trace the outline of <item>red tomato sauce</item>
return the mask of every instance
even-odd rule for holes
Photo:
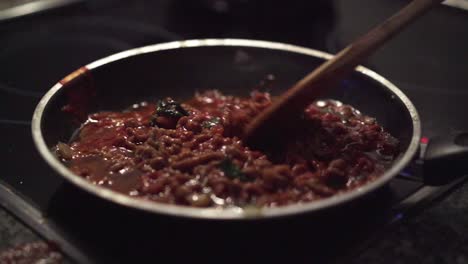
[[[58,143],[56,153],[72,171],[93,183],[131,196],[156,202],[198,207],[263,206],[277,206],[314,201],[354,189],[379,177],[399,153],[398,141],[383,129],[374,118],[362,114],[352,107],[333,100],[322,100],[314,102],[305,109],[296,133],[279,155],[271,155],[246,147],[240,138],[246,124],[272,103],[271,94],[255,91],[247,98],[224,95],[214,90],[196,94],[192,99],[180,104],[168,98],[157,103],[143,102],[121,112],[102,112],[91,114],[81,128],[76,138],[70,144]]]

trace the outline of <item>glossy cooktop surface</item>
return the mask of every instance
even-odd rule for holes
[[[189,239],[185,242],[196,244],[201,240],[212,239],[206,246],[221,254],[230,246],[254,255],[260,250],[281,251],[281,247],[266,242],[270,228],[277,228],[277,222],[265,225],[251,225],[242,231],[234,226],[228,233],[222,226],[201,224],[195,229],[183,220],[172,222],[163,218],[142,220],[141,225],[135,224],[134,211],[122,213],[104,201],[97,202],[86,194],[66,183],[50,169],[35,150],[31,137],[30,120],[37,102],[50,87],[68,73],[96,59],[130,48],[180,39],[215,37],[237,37],[287,42],[331,52],[335,52],[378,21],[398,9],[406,1],[365,1],[359,7],[348,1],[315,1],[304,6],[302,1],[264,1],[204,1],[183,1],[179,0],[139,1],[92,1],[37,16],[30,16],[0,24],[0,72],[0,128],[2,132],[0,156],[3,160],[0,182],[2,186],[25,200],[27,205],[45,217],[50,229],[38,232],[47,237],[47,230],[60,234],[79,250],[96,259],[116,260],[130,258],[136,250],[144,256],[151,255],[151,239],[147,237],[138,244],[130,244],[141,237],[125,232],[118,226],[128,222],[138,232],[146,232],[149,226],[158,225],[151,233],[162,238],[171,237],[172,232],[187,232]],[[468,76],[464,72],[468,55],[468,28],[460,26],[468,23],[466,11],[441,6],[409,28],[369,60],[366,65],[387,77],[408,95],[419,111],[423,121],[423,134],[429,138],[460,130],[468,130],[468,123],[463,113],[468,113],[468,91],[466,87]],[[404,173],[394,180],[371,201],[362,206],[349,220],[355,227],[355,233],[336,222],[325,224],[339,226],[333,234],[314,231],[322,237],[325,245],[339,243],[330,238],[340,234],[350,235],[340,243],[366,239],[376,232],[362,224],[368,221],[373,228],[401,217],[396,209],[404,207],[403,202],[425,188],[423,181],[414,175]],[[303,228],[312,224],[304,217],[293,229],[296,235],[286,232],[278,232],[278,239],[297,239],[295,245],[302,244],[312,236],[312,231],[301,233]],[[284,252],[281,256],[296,255],[298,260],[305,260],[310,248],[297,246],[296,250]],[[252,239],[249,243],[238,244],[250,231],[262,233],[263,239]],[[223,246],[215,242],[223,232],[234,238]],[[177,254],[173,247],[155,240],[153,246],[168,249],[166,254]],[[196,255],[201,245],[190,247],[188,252]],[[375,220],[362,216],[370,211],[374,212]],[[117,243],[110,243],[118,233],[121,238]],[[322,251],[323,256],[332,256],[333,252]],[[107,259],[110,252],[114,252],[114,258]],[[415,201],[424,200],[421,193]],[[104,216],[121,217],[116,219]]]

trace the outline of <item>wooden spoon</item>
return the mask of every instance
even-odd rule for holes
[[[397,33],[430,9],[444,0],[413,0],[412,2],[381,24],[377,26],[345,48],[332,58],[310,73],[283,94],[268,108],[261,113],[248,124],[244,132],[244,139],[248,146],[258,149],[262,149],[271,148],[273,143],[276,145],[284,138],[294,134],[295,124],[307,105],[316,99],[328,88],[336,84],[347,74],[353,71],[353,69],[378,48]]]

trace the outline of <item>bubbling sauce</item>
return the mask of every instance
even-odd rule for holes
[[[383,129],[374,118],[362,114],[354,108],[334,100],[322,100],[311,103],[304,111],[300,122],[292,133],[280,155],[270,155],[245,146],[240,137],[246,124],[272,103],[271,94],[254,91],[246,98],[224,95],[218,91],[212,90],[197,94],[191,99],[180,104],[169,97],[156,103],[142,102],[122,112],[102,112],[91,114],[80,129],[76,137],[70,144],[60,143],[56,146],[56,153],[71,171],[95,184],[138,198],[156,202],[198,207],[265,206],[278,206],[315,201],[354,189],[378,178],[391,163],[399,152],[398,141]]]

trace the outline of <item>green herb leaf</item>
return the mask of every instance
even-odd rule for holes
[[[160,116],[173,117],[177,117],[188,116],[189,114],[179,103],[170,98],[166,98],[166,99],[158,101],[156,110],[156,114]]]
[[[203,122],[202,125],[203,128],[208,128],[208,129],[219,124],[221,120],[219,117],[214,117],[208,120]]]
[[[226,158],[219,164],[219,168],[223,171],[226,176],[231,179],[238,179],[242,181],[248,181],[250,180],[241,170],[237,165],[233,163],[231,159]]]

